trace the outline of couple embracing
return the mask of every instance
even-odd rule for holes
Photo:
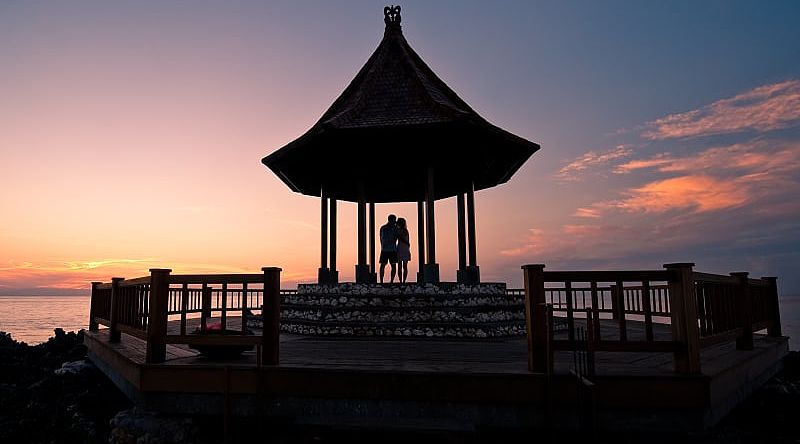
[[[388,261],[391,267],[390,276],[390,282],[393,283],[397,273],[399,282],[406,282],[408,273],[407,265],[411,258],[410,251],[410,236],[405,218],[398,218],[393,214],[389,214],[387,223],[380,228],[380,235],[381,251],[379,260],[380,264],[380,282],[384,283],[384,277],[385,267]],[[395,269],[398,262],[400,263],[400,270]]]

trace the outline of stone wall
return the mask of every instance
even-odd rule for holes
[[[281,327],[283,332],[307,335],[338,336],[367,336],[453,338],[485,338],[525,335],[524,296],[507,294],[505,283],[488,283],[469,285],[452,283],[430,284],[365,284],[345,283],[335,285],[299,284],[297,293],[284,295],[282,302]],[[253,320],[250,326],[259,327],[257,320]]]

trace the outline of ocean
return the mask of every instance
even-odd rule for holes
[[[46,341],[49,337],[53,336],[53,330],[59,327],[67,331],[74,331],[88,327],[89,296],[0,296],[0,331],[11,333],[13,338],[31,345]],[[795,350],[800,350],[800,295],[783,295],[780,304],[783,334],[790,337],[790,349]]]

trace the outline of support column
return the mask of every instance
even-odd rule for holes
[[[263,283],[263,304],[261,308],[262,318],[262,344],[259,346],[262,348],[261,359],[258,365],[279,365],[280,316],[281,309],[280,308],[281,299],[280,294],[280,278],[281,268],[273,267],[263,267],[262,270],[264,274]]]
[[[376,253],[375,238],[375,203],[370,201],[369,206],[369,259],[371,282],[377,282],[375,251]]]
[[[468,240],[469,264],[466,268],[465,277],[467,283],[480,283],[480,273],[476,258],[477,254],[476,241],[475,214],[474,187],[474,183],[470,183],[467,194],[467,222]]]
[[[694,263],[674,263],[664,265],[664,268],[674,273],[668,282],[670,298],[671,324],[673,340],[681,344],[680,348],[674,352],[673,360],[675,372],[685,374],[697,374],[701,373],[699,330],[697,322],[697,303],[693,275],[693,269]]]
[[[427,261],[424,267],[424,279],[426,283],[437,283],[440,281],[439,276],[439,267],[436,262],[435,239],[435,214],[434,207],[435,203],[434,182],[434,172],[432,167],[428,168],[426,195],[426,217],[427,239]]]
[[[417,201],[417,208],[418,230],[418,251],[417,255],[418,259],[418,266],[417,283],[424,283],[424,267],[426,255],[425,254],[425,216],[424,201]]]
[[[457,233],[458,255],[458,259],[457,282],[462,283],[466,283],[466,269],[467,265],[465,217],[465,200],[463,192],[457,195]]]
[[[168,318],[170,269],[150,269],[151,275],[150,282],[149,305],[149,314],[146,335],[147,340],[146,345],[145,362],[148,364],[165,362],[166,354],[166,339]]]
[[[522,266],[523,271],[525,294],[525,312],[528,354],[528,367],[531,372],[544,373],[553,373],[553,353],[550,341],[550,331],[552,327],[548,326],[548,322],[544,275],[545,264],[532,264]]]
[[[740,336],[736,338],[736,346],[737,350],[753,350],[753,331],[752,326],[753,322],[752,315],[752,296],[749,283],[749,272],[734,272],[729,274],[738,280],[737,286],[735,292],[735,301],[737,324],[742,330]]]
[[[332,285],[338,283],[337,258],[337,200],[332,198],[330,200],[330,264],[328,273],[329,277],[329,281]]]
[[[328,218],[328,200],[323,189],[320,196],[321,204],[321,250],[321,258],[320,267],[318,271],[318,284],[325,284],[329,283],[329,270],[327,266],[327,259],[328,253],[327,249],[328,239],[328,232],[327,228]]]
[[[120,342],[121,338],[121,333],[118,327],[119,313],[120,309],[119,309],[121,297],[120,283],[125,279],[121,277],[112,277],[109,320],[109,342],[116,343]]]
[[[366,227],[367,223],[366,219],[367,207],[365,200],[362,193],[357,204],[358,210],[357,224],[358,254],[358,262],[355,268],[356,283],[368,283],[370,274],[369,267],[367,263],[367,229]]]

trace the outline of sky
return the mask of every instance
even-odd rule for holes
[[[282,266],[284,287],[315,280],[319,259],[319,199],[293,193],[259,161],[309,129],[344,89],[377,46],[383,34],[383,2],[233,1],[0,1],[0,294],[88,292],[90,280],[145,276],[152,267],[172,268],[173,273],[258,273],[262,266]],[[478,261],[483,279],[521,287],[523,263],[545,263],[548,270],[619,269],[659,269],[668,262],[694,262],[697,270],[716,273],[750,271],[753,277],[777,275],[782,293],[800,293],[800,43],[800,2],[766,1],[597,2],[593,1],[514,2],[412,1],[402,2],[403,32],[410,44],[441,78],[488,121],[542,146],[508,183],[476,194]],[[437,253],[443,280],[454,280],[457,258],[454,198],[437,202]],[[352,280],[356,261],[355,204],[339,204],[339,268],[341,280]],[[378,222],[391,212],[407,218],[415,236],[415,204],[377,205]]]

